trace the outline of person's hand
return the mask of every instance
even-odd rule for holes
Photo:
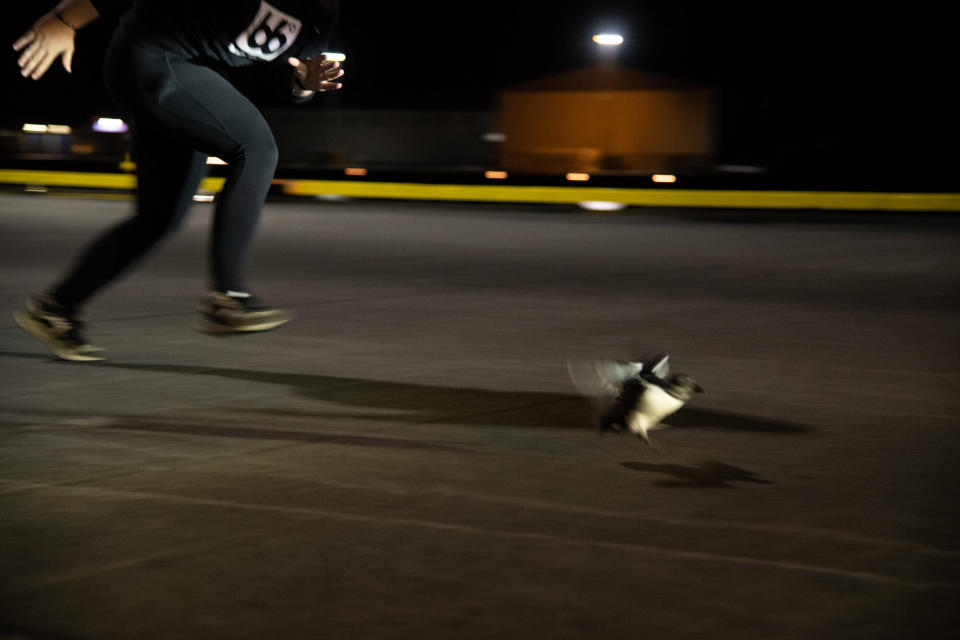
[[[293,57],[288,58],[288,63],[295,68],[295,77],[297,82],[304,90],[315,92],[337,90],[341,88],[343,83],[334,82],[345,74],[338,61],[328,60],[326,54],[322,54],[318,57],[304,60]]]
[[[37,80],[42,77],[58,57],[62,58],[63,65],[68,73],[72,73],[72,59],[75,48],[75,31],[51,14],[46,14],[37,21],[30,30],[19,38],[13,45],[15,51],[24,51],[18,60],[22,76]]]

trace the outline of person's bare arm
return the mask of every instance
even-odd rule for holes
[[[32,27],[13,44],[14,51],[23,51],[18,61],[22,76],[37,80],[42,77],[58,58],[62,58],[63,65],[68,73],[72,72],[72,59],[75,47],[75,35],[77,30],[96,20],[100,14],[89,0],[62,0],[54,9],[37,20]]]

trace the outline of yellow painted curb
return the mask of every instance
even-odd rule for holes
[[[664,188],[615,188],[572,186],[545,187],[537,186],[426,184],[337,180],[308,180],[283,179],[273,181],[281,185],[284,193],[302,196],[334,195],[363,198],[520,203],[546,203],[571,204],[586,201],[607,201],[636,206],[719,208],[922,211],[939,211],[960,212],[960,193],[890,193],[874,192],[699,190]],[[14,170],[0,170],[0,183],[34,185],[121,189],[135,189],[135,176],[128,174]],[[207,191],[220,191],[224,178],[205,178],[200,189]]]
[[[281,180],[285,193],[296,195],[338,195],[354,197],[537,203],[576,203],[586,201],[606,201],[638,206],[746,208],[926,211],[960,211],[960,194],[823,192],[787,191],[748,191],[578,187],[555,187],[468,185],[447,185],[299,180]]]
[[[53,171],[19,170],[0,170],[0,183],[32,185],[95,188],[133,190],[136,186],[136,177],[132,174],[71,172]],[[207,191],[220,191],[225,180],[221,178],[204,178],[200,189]]]

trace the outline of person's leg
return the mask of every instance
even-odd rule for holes
[[[80,332],[81,325],[76,319],[77,308],[142,256],[181,220],[190,204],[204,168],[204,154],[218,155],[230,162],[230,174],[217,207],[212,244],[213,285],[219,291],[242,291],[245,287],[244,261],[276,165],[277,149],[267,123],[253,105],[214,70],[171,57],[167,52],[133,44],[122,32],[111,44],[106,67],[107,80],[114,98],[133,123],[138,174],[137,215],[110,230],[85,251],[70,273],[45,296],[34,297],[16,320],[23,328],[48,344],[59,357],[69,359],[95,359]],[[205,329],[215,328],[217,332],[258,331],[281,325],[290,319],[290,313],[260,307],[249,297],[214,299],[203,307]]]
[[[210,267],[212,288],[217,291],[247,291],[247,257],[257,226],[260,214],[276,170],[278,152],[272,133],[259,111],[243,97],[225,119],[232,131],[237,131],[234,143],[215,153],[228,163],[228,173],[223,188],[217,198],[210,245]]]
[[[277,150],[273,134],[259,110],[225,78],[211,68],[181,59],[160,48],[140,44],[121,28],[108,53],[106,75],[112,96],[133,121],[138,170],[138,213],[128,224],[104,236],[88,253],[105,253],[96,268],[77,267],[56,290],[65,305],[80,304],[94,291],[118,274],[180,220],[190,203],[204,166],[200,153],[219,157],[228,162],[228,177],[217,201],[212,235],[210,262],[213,288],[219,291],[246,291],[246,256],[277,164]]]
[[[173,140],[162,130],[134,123],[134,157],[137,167],[137,202],[135,215],[112,228],[87,248],[73,268],[59,284],[50,290],[51,297],[68,310],[77,310],[95,293],[104,286],[114,280],[136,261],[141,258],[163,237],[178,226],[190,206],[205,167],[205,156],[179,141]]]
[[[149,105],[150,120],[162,123],[165,131],[207,154],[218,156],[228,162],[228,174],[222,191],[217,200],[210,245],[210,262],[212,293],[200,308],[201,320],[198,328],[207,332],[221,334],[268,330],[289,322],[290,312],[265,307],[247,293],[246,258],[276,166],[277,150],[271,130],[257,108],[224,78],[210,68],[175,59],[168,61],[169,79],[176,87],[164,92],[161,99]]]
[[[187,140],[171,135],[151,117],[146,105],[160,97],[146,90],[147,86],[161,88],[170,86],[164,52],[134,46],[122,27],[115,34],[108,52],[105,75],[115,100],[134,128],[134,151],[138,172],[136,215],[110,229],[87,248],[64,277],[46,293],[31,297],[23,311],[15,314],[16,321],[24,329],[45,343],[61,358],[71,360],[98,360],[103,358],[98,349],[88,344],[82,333],[83,324],[77,319],[80,307],[96,292],[117,277],[153,246],[183,218],[202,175],[205,158]]]
[[[140,258],[182,219],[191,202],[205,165],[205,156],[177,142],[172,142],[159,131],[137,127],[135,149],[138,177],[137,207],[135,215],[110,229],[85,250],[65,278],[47,293],[28,300],[24,311],[15,314],[15,319],[22,328],[45,343],[61,359],[83,361],[103,359],[102,350],[88,344],[83,333],[83,323],[78,319],[79,309],[95,292],[116,278],[135,261]]]
[[[228,163],[226,183],[217,199],[211,242],[210,268],[213,288],[220,291],[246,289],[246,256],[256,229],[260,213],[276,169],[277,149],[272,132],[259,110],[225,78],[212,69],[166,55],[164,59],[163,74],[147,74],[132,88],[139,96],[124,96],[127,101],[136,103],[137,121],[150,124],[152,129],[163,132],[168,138],[205,154],[220,157]]]

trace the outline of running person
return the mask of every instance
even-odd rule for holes
[[[18,325],[47,344],[62,360],[103,360],[102,350],[86,343],[77,313],[96,292],[114,280],[181,222],[201,181],[208,154],[228,162],[228,175],[216,205],[210,243],[211,291],[198,308],[201,330],[216,334],[270,330],[291,320],[291,312],[264,306],[247,291],[246,258],[277,163],[277,150],[273,134],[257,107],[226,78],[240,67],[256,66],[266,88],[291,95],[295,101],[305,101],[316,92],[340,89],[341,67],[321,54],[338,15],[339,0],[65,0],[14,43],[22,76],[38,80],[58,58],[70,73],[76,31],[102,15],[124,13],[108,47],[104,73],[109,93],[131,124],[137,173],[137,202],[135,215],[106,232],[83,252],[71,270],[46,292],[29,298],[25,310],[14,315]]]

